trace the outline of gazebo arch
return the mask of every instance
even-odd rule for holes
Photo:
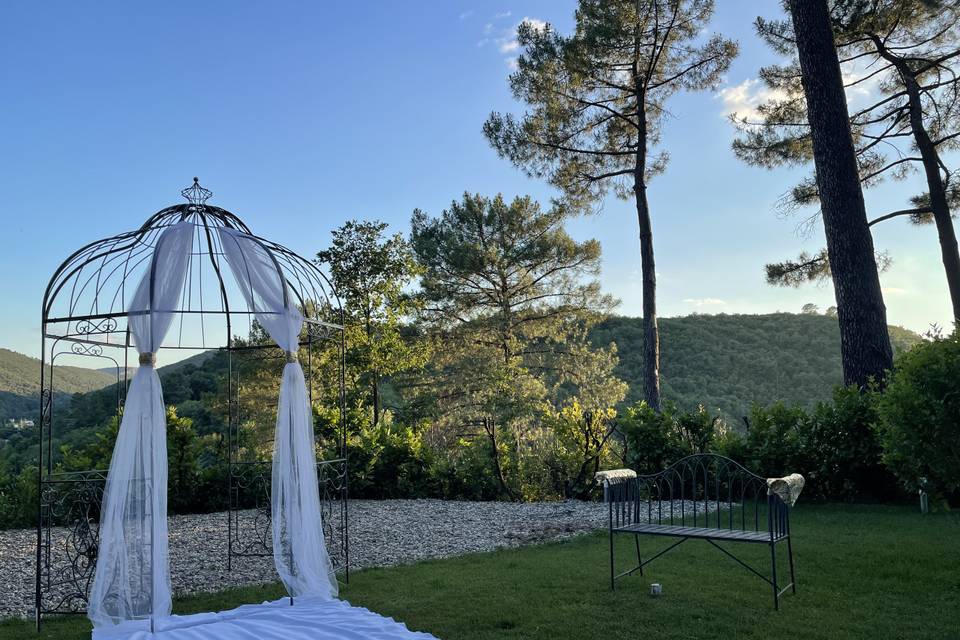
[[[228,267],[222,239],[235,232],[269,256],[283,284],[283,299],[302,313],[305,325],[298,340],[311,402],[314,394],[313,360],[319,347],[332,348],[336,359],[336,379],[328,382],[337,402],[336,457],[317,463],[324,533],[331,560],[344,579],[349,579],[348,493],[346,449],[343,309],[330,281],[316,265],[278,243],[256,236],[237,215],[206,203],[212,194],[195,180],[182,194],[189,202],[164,208],[148,218],[139,229],[87,244],[65,260],[51,278],[43,298],[41,321],[41,378],[37,490],[36,615],[38,629],[43,615],[85,613],[99,548],[100,513],[106,470],[59,471],[54,446],[60,426],[55,363],[64,356],[101,359],[117,372],[116,401],[118,415],[124,406],[132,347],[129,308],[137,286],[147,273],[152,279],[151,261],[162,234],[184,221],[194,224],[183,289],[176,307],[162,312],[172,314],[173,322],[162,349],[220,353],[226,358],[227,388],[225,431],[227,460],[225,543],[228,569],[247,556],[271,556],[270,459],[241,454],[241,408],[244,389],[244,364],[250,353],[283,355],[274,343],[260,344],[236,339],[242,330],[250,333],[256,322],[254,309]]]

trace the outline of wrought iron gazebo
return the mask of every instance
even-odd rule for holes
[[[90,243],[72,254],[54,273],[44,294],[41,322],[41,396],[37,487],[36,618],[38,628],[44,615],[84,613],[97,559],[100,507],[107,470],[63,471],[58,465],[55,443],[64,426],[54,365],[67,358],[100,359],[116,376],[116,409],[119,415],[124,403],[132,345],[127,321],[130,298],[149,264],[157,238],[169,226],[186,221],[194,223],[195,229],[185,284],[172,328],[162,349],[214,353],[226,358],[226,416],[220,430],[225,434],[227,457],[225,544],[228,569],[249,556],[272,556],[270,512],[271,463],[267,446],[242,447],[243,424],[251,418],[243,415],[245,377],[251,366],[261,367],[271,352],[282,365],[283,353],[275,345],[237,337],[255,333],[255,316],[227,268],[217,229],[224,227],[248,234],[273,258],[305,320],[300,349],[312,402],[314,393],[313,360],[321,349],[332,352],[337,376],[330,383],[338,417],[334,433],[336,457],[318,462],[318,476],[327,549],[338,573],[349,580],[348,499],[348,472],[346,450],[343,309],[329,279],[310,261],[279,244],[254,235],[234,213],[206,203],[212,194],[194,178],[193,185],[181,192],[187,203],[167,207],[152,215],[139,229]]]

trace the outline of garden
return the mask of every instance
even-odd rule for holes
[[[726,78],[742,50],[711,0],[572,0],[566,29],[529,16],[498,32],[490,21],[477,48],[493,47],[507,57],[509,98],[471,126],[498,162],[526,181],[529,192],[461,191],[445,206],[407,208],[399,222],[337,214],[327,236],[310,225],[297,231],[249,206],[222,207],[237,183],[217,195],[197,178],[180,192],[185,200],[144,214],[133,228],[106,229],[65,252],[39,299],[39,359],[0,349],[0,635],[4,638],[331,639],[663,637],[952,638],[960,622],[960,254],[952,220],[960,199],[951,165],[960,146],[960,3],[937,0],[785,0],[777,17],[757,17],[751,30],[770,56],[738,93]],[[657,195],[655,179],[668,172],[674,120],[710,95],[744,108],[725,113],[733,158],[792,180],[774,207],[780,217],[802,216],[803,250],[783,260],[783,247],[758,236],[742,241],[768,289],[742,307],[773,309],[768,291],[828,289],[831,305],[804,304],[796,313],[698,313],[662,318],[657,304],[686,266],[661,275],[652,230],[683,207]],[[895,257],[911,269],[935,252],[937,296],[910,299],[929,327],[915,331],[891,323],[907,306],[887,303],[906,290],[886,284],[894,258],[881,247],[896,224],[924,236]],[[639,269],[626,276],[593,233],[613,202],[639,235]],[[716,250],[693,228],[683,230],[683,255]],[[698,309],[728,304],[707,296],[683,300]],[[822,229],[823,248],[811,251],[807,240]]]

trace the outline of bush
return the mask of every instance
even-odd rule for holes
[[[876,500],[894,497],[897,492],[895,478],[882,464],[882,448],[872,425],[877,421],[876,400],[874,395],[860,392],[855,386],[834,388],[832,402],[820,402],[801,427],[800,444],[803,459],[796,462],[805,466],[801,471],[808,479],[807,491],[819,499],[849,501],[866,498]]]
[[[805,411],[799,406],[789,406],[779,402],[767,407],[755,405],[751,408],[743,451],[744,458],[739,461],[752,471],[766,477],[775,477],[794,472],[806,474],[808,466],[802,447],[801,434],[805,428],[808,417]]]
[[[883,460],[908,490],[914,491],[923,488],[935,495],[946,497],[960,492],[960,330],[947,338],[937,338],[930,342],[918,345],[898,358],[886,388],[877,401],[877,429],[883,448]]]
[[[617,422],[624,437],[626,466],[640,474],[656,473],[685,455],[673,421],[673,407],[667,404],[663,411],[658,413],[643,400],[625,410],[624,414]]]
[[[692,454],[714,451],[719,438],[724,436],[726,429],[719,417],[710,415],[702,405],[692,412],[679,411],[672,403],[667,402],[660,413],[655,412],[644,400],[626,410],[618,422],[624,438],[626,465],[641,474],[655,473],[683,457]]]

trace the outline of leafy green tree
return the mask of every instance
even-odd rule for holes
[[[639,227],[644,328],[644,398],[658,411],[661,403],[659,372],[659,335],[656,305],[656,280],[652,219],[646,191],[649,179],[665,170],[668,158],[665,150],[657,153],[669,98],[680,90],[695,91],[714,88],[738,51],[736,43],[721,36],[702,37],[715,7],[712,0],[579,0],[574,33],[567,37],[525,21],[519,26],[518,41],[523,49],[510,83],[515,98],[531,108],[521,119],[494,112],[484,125],[484,133],[499,154],[525,170],[528,175],[547,178],[574,206],[583,207],[601,200],[610,189],[620,198],[634,200]]]
[[[411,300],[404,290],[420,272],[408,242],[399,234],[385,236],[387,224],[377,221],[361,221],[351,220],[333,232],[332,246],[317,253],[317,261],[328,264],[338,294],[344,303],[347,317],[347,362],[358,385],[369,389],[369,401],[373,409],[373,427],[379,423],[382,411],[381,386],[383,378],[423,365],[426,355],[422,343],[406,340],[400,331],[403,318],[412,311]]]
[[[626,386],[611,374],[617,358],[613,348],[592,348],[586,336],[591,326],[614,305],[613,299],[602,294],[596,279],[600,266],[600,244],[594,240],[576,242],[563,229],[568,210],[558,203],[545,211],[529,197],[518,197],[508,204],[500,195],[494,198],[466,194],[434,219],[418,209],[412,217],[412,246],[424,270],[421,280],[421,316],[439,346],[428,369],[427,395],[435,398],[440,441],[452,445],[464,437],[478,432],[488,441],[491,465],[502,494],[519,498],[520,452],[538,427],[537,420],[550,407],[575,398],[588,407],[611,407],[622,399]]]
[[[849,115],[861,185],[870,188],[888,179],[901,180],[920,169],[928,189],[910,199],[910,206],[874,216],[869,225],[904,217],[918,224],[934,223],[937,228],[942,258],[955,316],[960,317],[960,256],[950,210],[960,202],[960,189],[946,165],[946,155],[957,148],[960,125],[958,96],[957,58],[960,53],[957,3],[938,0],[830,0],[831,22],[848,94],[859,92],[872,85],[879,89],[869,97],[869,103]],[[793,29],[788,21],[757,19],[757,31],[775,51],[794,58],[785,65],[772,65],[761,69],[760,76],[774,96],[758,109],[759,118],[733,116],[741,134],[734,144],[736,154],[749,163],[767,167],[806,164],[812,160],[813,152]],[[766,266],[770,283],[795,286],[809,280],[822,280],[832,277],[826,250]],[[806,177],[780,203],[786,212],[821,202],[816,181]]]
[[[877,401],[877,427],[883,447],[883,459],[907,489],[914,491],[921,488],[944,497],[960,492],[960,331],[946,338],[939,338],[919,345],[900,355],[886,388]]]

